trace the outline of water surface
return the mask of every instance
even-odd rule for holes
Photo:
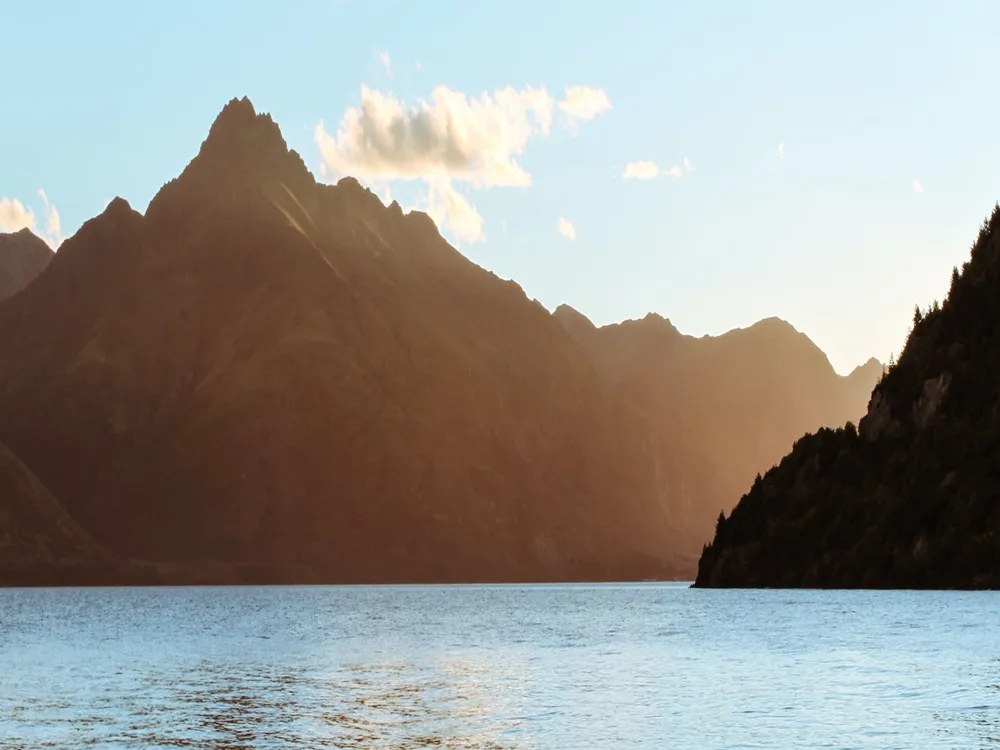
[[[1000,742],[1000,594],[955,592],[853,592],[701,591],[675,585],[313,587],[0,590],[0,748],[78,747],[347,748],[691,748],[983,748]]]

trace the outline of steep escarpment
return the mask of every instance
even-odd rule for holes
[[[0,233],[0,301],[13,296],[25,288],[46,268],[53,256],[52,250],[39,238],[26,228],[14,233]]]
[[[806,336],[782,320],[771,318],[719,336],[697,338],[681,334],[669,321],[657,315],[598,328],[574,309],[563,306],[554,313],[573,338],[583,346],[597,369],[620,397],[642,413],[661,435],[672,438],[664,442],[665,456],[684,455],[687,469],[671,472],[691,481],[691,503],[684,517],[692,533],[703,539],[710,537],[719,509],[730,510],[756,474],[774,466],[802,433],[859,420],[883,367],[873,359],[844,378],[835,372],[824,353]]]
[[[1000,588],[1000,557],[997,543],[1000,530],[1000,326],[1000,206],[981,229],[968,261],[954,270],[947,300],[925,311],[915,310],[913,328],[902,354],[874,390],[867,414],[856,428],[852,425],[803,437],[775,469],[758,478],[728,518],[719,517],[714,541],[702,552],[697,586],[762,586]]]
[[[258,115],[247,100],[234,100],[223,110],[194,161],[153,199],[144,217],[119,198],[66,242],[44,275],[0,311],[0,437],[26,462],[77,523],[105,546],[123,556],[192,564],[204,560],[309,568],[325,581],[441,581],[639,578],[682,574],[689,564],[672,488],[640,414],[625,406],[562,326],[517,286],[472,264],[443,240],[427,215],[386,206],[352,179],[318,185],[267,115]]]

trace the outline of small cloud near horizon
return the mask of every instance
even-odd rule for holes
[[[656,164],[650,161],[638,161],[636,162],[630,162],[626,165],[623,177],[627,179],[649,180],[657,177],[659,173],[659,169]]]
[[[675,164],[667,168],[660,169],[653,161],[642,161],[630,162],[626,165],[623,175],[623,179],[630,180],[652,180],[662,175],[671,177],[679,180],[684,174],[693,170],[689,157],[684,157],[681,164]]]
[[[914,194],[923,194],[924,190],[922,185],[915,177],[912,184]]]
[[[576,231],[573,223],[560,215],[557,222],[557,230],[559,234],[570,241],[575,241],[576,237]]]

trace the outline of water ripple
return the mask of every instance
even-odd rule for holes
[[[61,747],[257,748],[677,748],[977,748],[1000,744],[1000,595],[983,592],[715,592],[665,585],[612,586],[348,587],[0,590],[0,747],[15,749]]]

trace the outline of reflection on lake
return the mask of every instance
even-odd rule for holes
[[[1000,743],[1000,594],[953,592],[785,592],[695,591],[672,585],[361,587],[0,590],[0,748],[80,747],[581,748],[819,748],[977,748]]]

